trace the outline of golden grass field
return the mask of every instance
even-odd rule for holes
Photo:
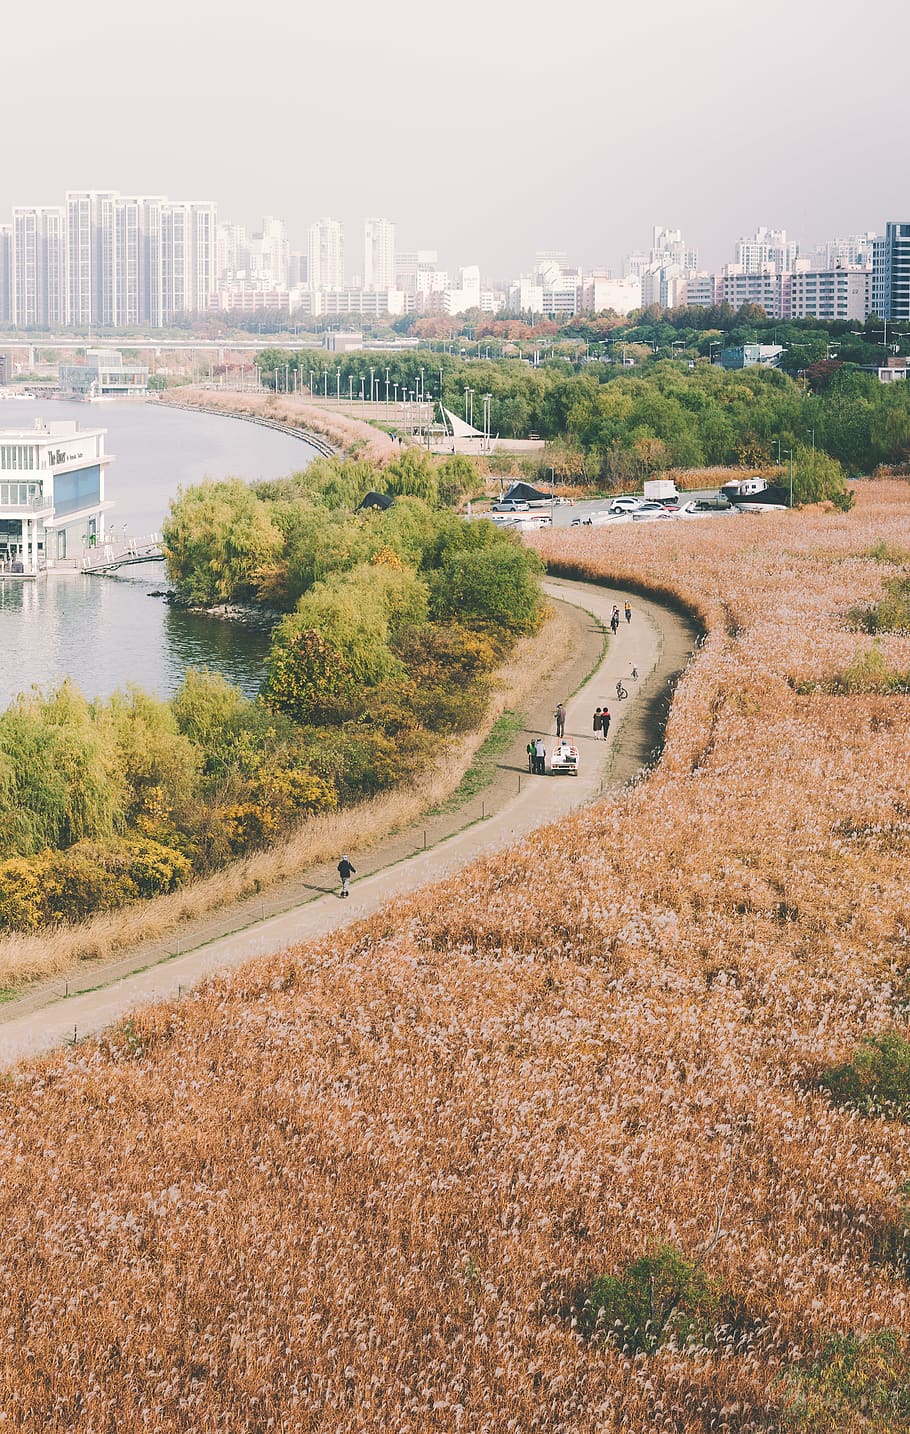
[[[0,1143],[4,1173],[0,1243],[0,1402],[5,1428],[56,1431],[521,1431],[668,1431],[907,1428],[846,1412],[790,1425],[787,1376],[839,1333],[910,1329],[906,1272],[887,1252],[910,1167],[910,1127],[833,1106],[817,1079],[865,1034],[908,1025],[910,697],[800,695],[792,684],[831,675],[872,642],[843,626],[846,608],[877,596],[896,550],[910,548],[910,487],[896,482],[862,485],[852,514],[802,514],[541,534],[535,546],[573,572],[668,593],[700,612],[709,636],[677,689],[662,763],[629,789],[335,938],[264,961],[183,1001],[142,1014],[117,1033],[26,1068],[0,1086]],[[578,1289],[670,1242],[726,1289],[736,1335],[634,1358],[582,1335],[571,1320]],[[910,670],[910,637],[885,635],[880,646],[890,666]]]

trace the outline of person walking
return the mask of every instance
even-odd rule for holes
[[[632,610],[630,602],[626,599],[625,604],[625,617],[627,624],[631,624]]]
[[[601,727],[603,739],[607,741],[611,720],[611,715],[608,708],[604,706],[601,712]]]
[[[356,869],[351,863],[347,855],[345,853],[338,864],[337,868],[341,881],[341,889],[340,894],[341,898],[347,898],[349,895],[349,882],[352,875],[356,874]]]
[[[557,738],[561,739],[564,735],[566,712],[564,705],[561,701],[557,706],[555,713],[556,731]]]
[[[536,742],[535,753],[535,769],[537,774],[544,775],[545,773],[546,749],[542,738],[538,738]]]
[[[611,628],[614,635],[615,636],[618,630],[620,620],[619,607],[614,605],[611,616],[610,623]]]
[[[535,765],[536,749],[535,742],[533,739],[527,744],[526,753],[527,751],[528,769],[529,773],[533,773],[535,769]]]
[[[596,737],[602,730],[602,709],[598,706],[594,713],[593,724],[593,730]]]

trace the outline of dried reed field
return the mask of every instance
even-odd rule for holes
[[[888,670],[910,671],[910,635],[865,636],[847,624],[849,608],[878,598],[910,549],[910,488],[864,483],[855,511],[545,534],[535,544],[556,568],[669,593],[701,614],[708,637],[677,689],[660,764],[627,790],[334,938],[263,961],[176,1004],[141,1014],[108,1037],[23,1069],[0,1086],[0,1145],[4,1173],[0,1246],[0,1404],[4,1428],[51,1431],[522,1431],[894,1430],[907,1428],[910,1126],[895,1115],[835,1102],[821,1078],[868,1037],[907,1029],[910,698],[885,691],[826,691],[875,642]],[[652,1335],[634,1332],[632,1316],[593,1322],[592,1290],[622,1286],[630,1301],[641,1260]]]

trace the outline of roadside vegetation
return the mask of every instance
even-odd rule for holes
[[[789,451],[793,453],[794,497],[799,504],[844,497],[846,479],[871,473],[878,465],[906,465],[910,458],[910,393],[905,383],[880,384],[876,375],[834,363],[815,374],[758,368],[726,371],[718,363],[655,356],[645,345],[647,360],[632,367],[619,361],[576,364],[556,356],[535,367],[517,358],[471,359],[421,352],[381,356],[394,384],[413,388],[421,371],[437,396],[441,377],[445,406],[462,416],[465,388],[492,395],[492,431],[510,439],[537,436],[547,440],[547,449],[519,460],[527,477],[560,483],[608,490],[630,487],[668,470],[695,471],[727,466],[789,477]],[[376,356],[350,354],[331,362],[330,372],[347,389],[349,377],[357,383]],[[273,381],[283,382],[288,355],[278,350],[261,353],[258,360]],[[290,367],[298,365],[302,384],[309,382],[312,350],[289,356]]]
[[[907,484],[860,484],[855,510],[735,522],[542,533],[533,543],[551,565],[571,574],[660,590],[699,614],[708,638],[676,689],[662,761],[635,785],[355,926],[213,982],[181,1002],[138,1012],[123,1028],[21,1070],[0,1088],[0,1124],[8,1155],[2,1193],[0,1403],[48,1429],[232,1428],[457,1430],[752,1431],[890,1434],[907,1426],[909,1123],[895,1109],[905,1099],[909,996],[906,878],[910,849],[910,698],[900,693],[800,691],[846,668],[860,643],[877,643],[889,670],[910,671],[910,640],[905,633],[858,634],[843,623],[850,604],[878,602],[906,538]]]
[[[439,485],[452,477],[408,453],[383,475],[385,486],[403,495],[387,510],[352,511],[378,477],[370,464],[318,460],[311,473],[253,490],[238,481],[202,484],[177,499],[165,529],[170,569],[187,601],[265,601],[286,613],[275,629],[261,697],[251,701],[216,674],[190,671],[172,702],[158,701],[134,687],[105,701],[88,701],[70,684],[21,696],[0,718],[0,931],[32,931],[49,924],[78,921],[147,897],[165,895],[286,837],[308,818],[337,811],[417,780],[450,741],[481,726],[491,698],[494,674],[520,638],[536,632],[543,615],[537,557],[490,523],[468,524],[438,505]]]

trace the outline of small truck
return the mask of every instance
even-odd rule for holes
[[[567,773],[578,775],[578,751],[574,744],[563,738],[556,742],[550,757],[550,771],[555,774]]]
[[[643,492],[645,500],[651,500],[663,502],[675,500],[679,497],[675,482],[671,479],[646,480],[643,485]]]

